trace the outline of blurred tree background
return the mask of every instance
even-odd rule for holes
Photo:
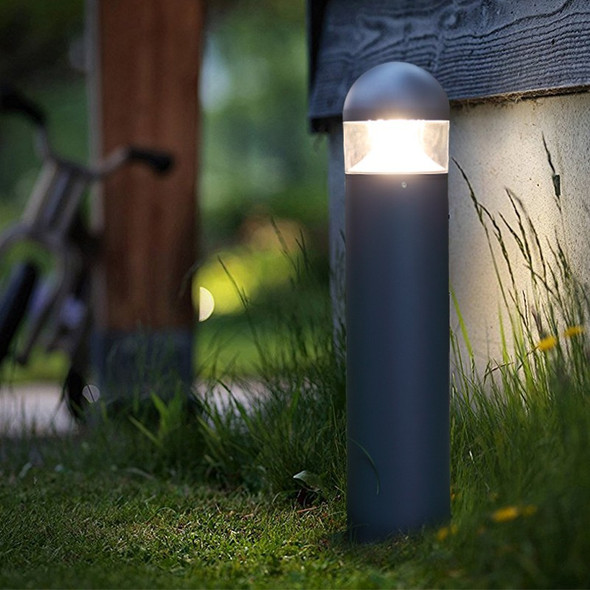
[[[201,176],[197,190],[201,209],[201,254],[193,290],[195,301],[201,284],[213,294],[215,309],[209,319],[199,325],[197,364],[207,372],[213,355],[222,365],[234,358],[238,372],[250,371],[254,353],[248,332],[248,321],[255,319],[271,340],[281,341],[281,333],[267,318],[272,302],[307,301],[311,310],[326,299],[328,276],[326,176],[326,145],[309,134],[307,120],[307,54],[305,34],[305,2],[284,0],[212,0],[207,3],[208,23],[201,80],[202,131],[201,136]],[[0,0],[0,80],[14,84],[48,111],[50,135],[56,147],[68,157],[83,159],[88,155],[88,110],[83,0]],[[0,121],[0,228],[19,215],[35,180],[39,162],[34,153],[30,123],[11,115],[3,115]],[[303,258],[319,281],[309,281],[304,293],[293,288],[292,271]],[[251,302],[249,320],[246,316],[235,283]]]

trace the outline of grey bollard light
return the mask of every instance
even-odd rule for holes
[[[360,76],[348,92],[343,109],[343,125],[346,183],[347,458],[347,514],[350,537],[357,542],[376,542],[450,519],[448,197],[448,159],[449,103],[443,88],[429,73],[412,64],[392,62],[377,66]]]

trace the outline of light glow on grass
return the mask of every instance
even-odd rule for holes
[[[244,309],[244,300],[252,300],[265,291],[279,286],[289,281],[292,270],[291,261],[279,250],[254,250],[247,248],[241,247],[236,249],[221,251],[219,255],[208,260],[199,270],[193,286],[193,299],[195,307],[199,310],[202,303],[201,285],[205,285],[214,301],[216,316],[220,316],[238,313]]]

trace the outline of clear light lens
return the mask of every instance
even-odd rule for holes
[[[442,174],[448,172],[448,146],[449,120],[372,120],[370,121],[344,121],[344,141],[345,171],[348,174]]]

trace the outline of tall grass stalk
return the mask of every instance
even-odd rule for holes
[[[478,373],[468,339],[462,347],[460,341],[467,333],[456,298],[454,299],[462,334],[451,336],[456,368],[452,394],[452,478],[455,497],[453,538],[449,544],[463,555],[464,565],[479,573],[488,585],[504,584],[509,578],[511,585],[532,587],[589,585],[590,573],[583,556],[590,554],[590,504],[587,500],[590,490],[590,370],[585,327],[588,314],[588,299],[581,281],[576,277],[560,232],[556,230],[552,240],[543,241],[520,199],[508,188],[505,193],[513,213],[512,221],[502,214],[494,215],[479,201],[465,171],[457,164],[465,181],[480,222],[486,234],[502,300],[499,316],[502,344],[501,359],[488,362],[484,371]],[[517,267],[524,266],[528,277],[527,286],[516,281]],[[558,215],[562,216],[562,194],[556,190],[555,202]],[[469,350],[467,358],[460,351]],[[519,256],[510,256],[515,249]]]
[[[318,277],[303,239],[299,241],[297,253],[290,252],[277,229],[277,234],[292,268],[289,297],[279,302],[276,308],[267,310],[278,330],[287,335],[275,348],[270,348],[252,317],[253,305],[235,283],[250,324],[251,336],[258,352],[255,381],[245,382],[220,379],[217,383],[217,393],[220,386],[228,402],[219,404],[219,393],[205,399],[204,413],[200,420],[204,432],[205,460],[209,472],[227,484],[243,483],[253,489],[263,489],[276,493],[299,493],[300,498],[320,492],[327,496],[337,495],[344,486],[345,410],[345,374],[341,344],[335,343],[331,325],[331,314],[327,291]],[[309,294],[320,290],[319,305],[310,304]],[[224,267],[230,279],[232,269]]]

